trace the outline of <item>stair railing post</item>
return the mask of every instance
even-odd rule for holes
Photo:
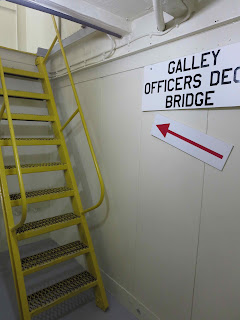
[[[18,179],[21,196],[22,210],[22,214],[20,222],[16,225],[11,227],[11,231],[15,230],[23,225],[26,219],[27,213],[27,206],[26,195],[23,181],[20,162],[15,135],[14,130],[12,119],[7,90],[3,68],[2,62],[0,57],[0,75],[2,86],[4,101],[4,105],[1,109],[5,108],[6,110],[9,127],[12,144],[13,152],[16,165]]]
[[[73,79],[69,65],[64,48],[62,42],[60,34],[57,26],[56,21],[54,16],[52,16],[52,18],[55,30],[61,50],[64,60],[67,71],[72,88],[76,102],[78,108],[63,127],[62,126],[62,130],[66,127],[69,122],[73,119],[75,115],[79,112],[88,143],[93,160],[95,166],[99,181],[101,190],[101,193],[100,198],[97,204],[87,209],[80,213],[84,214],[95,209],[101,205],[103,201],[104,197],[104,183],[96,157],[92,143],[90,137],[85,119],[80,103],[79,99]]]

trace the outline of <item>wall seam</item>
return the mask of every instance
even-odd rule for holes
[[[194,304],[196,289],[196,283],[197,271],[199,255],[200,240],[201,224],[202,219],[203,203],[203,199],[204,191],[205,179],[206,165],[204,162],[203,177],[202,183],[201,202],[200,212],[199,221],[198,234],[197,241],[197,245],[196,258],[194,274],[193,287],[192,296],[191,311],[190,316],[190,320],[193,320],[193,312]],[[208,131],[208,122],[209,110],[207,110],[207,118],[206,131],[206,135]]]
[[[141,147],[142,129],[142,118],[141,116],[140,124],[140,128],[139,147],[139,153],[138,172],[138,178],[137,197],[137,210],[136,219],[135,234],[134,251],[133,270],[133,274],[136,274],[136,269],[137,245],[137,234],[139,217],[140,209],[141,208],[140,204],[141,198],[140,193],[141,177],[140,179],[141,167],[141,153],[142,149]],[[132,291],[135,293],[136,278],[135,280],[133,276],[132,285]]]

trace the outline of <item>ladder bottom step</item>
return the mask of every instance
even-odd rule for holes
[[[87,270],[81,273],[64,280],[51,286],[32,294],[27,297],[29,306],[29,310],[32,316],[40,313],[54,306],[59,303],[76,295],[79,293],[89,289],[97,285],[97,281]]]
[[[31,256],[21,259],[23,274],[26,275],[43,269],[51,266],[55,264],[63,262],[80,255],[89,252],[88,247],[83,243],[79,241],[74,241],[76,242],[69,243],[65,245],[61,246],[42,252],[35,255]]]

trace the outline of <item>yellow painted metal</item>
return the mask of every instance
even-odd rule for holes
[[[104,197],[104,183],[96,157],[90,137],[85,119],[80,103],[76,89],[71,72],[66,55],[64,49],[59,31],[56,22],[54,15],[52,18],[54,26],[58,39],[61,50],[67,70],[69,78],[78,109],[82,122],[86,136],[91,153],[96,170],[98,176],[101,189],[101,193],[100,198],[97,204],[83,211],[82,214],[86,213],[95,209],[100,206],[103,201]]]
[[[21,262],[15,230],[13,230],[14,225],[15,225],[9,196],[7,180],[6,178],[3,159],[2,148],[0,148],[0,164],[1,186],[1,190],[3,198],[2,204],[4,209],[3,214],[4,212],[4,219],[7,237],[10,256],[12,263],[12,267],[13,277],[14,277],[17,296],[20,304],[19,308],[21,320],[29,320],[31,319],[28,307],[27,295],[25,286],[24,279],[21,268]]]
[[[50,122],[54,121],[54,118],[52,116],[46,115],[42,115],[24,114],[12,114],[12,120],[32,121],[46,122]],[[5,120],[7,120],[7,114],[5,113],[3,113],[2,119]],[[1,116],[0,118],[1,120]]]
[[[38,93],[28,92],[12,90],[7,90],[7,93],[9,97],[22,98],[38,100],[48,100],[49,98],[50,97],[46,94]],[[3,96],[3,91],[4,90],[0,89],[0,96]]]
[[[28,52],[19,50],[6,47],[2,46],[0,46],[0,49],[3,49],[12,51],[20,53],[22,53],[34,56],[36,57],[38,55],[30,52]]]
[[[44,63],[45,65],[51,52],[55,44],[58,39],[56,35],[46,55],[44,58]]]
[[[22,175],[19,156],[18,153],[16,140],[12,121],[10,108],[7,90],[4,75],[2,63],[0,58],[0,74],[4,99],[4,103],[6,108],[7,115],[9,126],[10,133],[11,137],[11,142],[13,150],[16,167],[17,172],[18,180],[21,196],[22,214],[20,222],[12,228],[12,231],[19,227],[21,227],[24,223],[26,219],[27,213],[27,204],[25,190]]]
[[[4,67],[3,66],[3,70],[5,74],[10,75],[19,76],[29,78],[38,79],[42,79],[43,77],[39,73],[35,72],[27,71],[19,69]]]
[[[21,166],[22,174],[39,173],[44,172],[58,171],[63,170],[67,170],[67,165],[65,164],[57,164],[59,165],[54,164],[50,165],[48,164],[42,164],[37,165],[32,165],[28,167],[26,166]],[[5,170],[6,175],[16,175],[17,173],[16,167],[14,166],[15,167],[7,168]]]
[[[61,263],[85,254],[89,253],[89,249],[87,248],[85,249],[84,249],[79,252],[74,253],[70,255],[66,255],[61,257],[56,258],[56,259],[51,261],[47,263],[41,264],[36,264],[33,268],[29,269],[23,271],[23,275],[25,276],[42,270],[46,268],[48,268]]]
[[[45,92],[49,94],[50,99],[47,103],[49,114],[54,115],[55,119],[53,123],[53,127],[54,133],[56,137],[61,139],[62,142],[59,148],[59,153],[61,161],[66,163],[68,165],[68,169],[65,173],[65,178],[68,186],[74,190],[74,197],[72,197],[72,204],[75,215],[79,215],[81,218],[81,224],[78,225],[79,232],[83,243],[87,245],[90,251],[90,253],[86,255],[86,260],[89,272],[98,280],[98,284],[95,289],[96,303],[101,309],[105,311],[109,306],[99,268],[93,245],[88,227],[85,216],[81,213],[85,213],[84,212],[79,194],[77,185],[73,171],[65,140],[63,134],[61,130],[61,125],[58,114],[51,86],[46,68],[43,62],[43,58],[39,57],[36,60],[36,64],[38,67],[40,73],[44,74],[43,88]]]
[[[3,118],[5,109],[5,103],[3,100],[3,102],[0,113],[0,120]],[[5,116],[7,117],[6,113]]]
[[[8,226],[7,212],[5,206],[4,198],[3,196],[2,185],[0,181],[0,197],[4,221],[6,228],[6,233],[9,250],[9,252],[11,263],[14,281],[15,287],[16,287],[16,291],[18,306],[20,313],[21,320],[23,320],[23,318],[21,304],[19,289],[16,273],[13,254],[10,237],[10,232]],[[1,153],[2,155],[2,152]]]
[[[50,99],[47,101],[47,105],[49,112],[49,114],[54,116],[55,120],[52,125],[55,137],[61,141],[61,144],[58,149],[60,157],[61,162],[67,163],[68,169],[65,173],[65,177],[68,187],[74,190],[75,194],[79,196],[77,184],[75,180],[74,173],[72,169],[71,163],[63,133],[61,131],[61,125],[57,111],[57,109],[52,90],[45,64],[43,62],[43,58],[39,56],[36,60],[36,64],[38,68],[40,73],[44,74],[43,88],[45,93],[49,94]],[[81,216],[82,208],[82,204],[78,209],[76,209],[74,213],[79,216]],[[79,200],[80,202],[80,197]]]
[[[94,287],[98,285],[97,281],[95,281],[75,291],[70,293],[65,296],[58,299],[53,302],[51,302],[47,305],[43,307],[36,309],[32,312],[31,313],[32,316],[35,316],[55,306],[60,303],[77,295],[81,293]]]
[[[30,146],[47,145],[59,145],[61,144],[61,140],[57,139],[35,139],[31,139],[17,138],[16,141],[16,145],[19,146]],[[12,146],[12,142],[11,139],[7,139],[7,138],[5,139],[0,139],[0,146]]]
[[[77,109],[70,117],[66,122],[61,128],[61,130],[62,132],[73,119],[78,113],[80,111]]]
[[[72,190],[70,190],[68,191],[56,193],[52,193],[38,196],[29,198],[27,198],[27,204],[29,204],[41,202],[53,200],[59,199],[67,197],[71,197],[74,196],[74,191]],[[22,199],[19,199],[15,200],[11,200],[11,203],[12,207],[22,205]]]
[[[97,306],[104,310],[108,309],[108,303],[92,241],[86,219],[84,215],[87,212],[95,209],[102,203],[104,196],[104,185],[93,148],[79,100],[68,63],[54,17],[53,21],[56,33],[56,36],[45,58],[37,57],[36,62],[39,72],[32,72],[3,67],[0,59],[0,75],[2,83],[2,89],[0,89],[0,96],[3,95],[4,99],[4,104],[0,112],[0,118],[8,120],[10,130],[11,138],[0,138],[0,196],[2,203],[9,248],[19,307],[21,320],[30,320],[32,316],[36,315],[77,294],[93,287],[95,292]],[[85,255],[91,281],[91,283],[85,282],[84,286],[72,291],[67,291],[64,296],[57,296],[47,304],[40,307],[35,301],[35,296],[27,297],[24,279],[25,275],[35,272],[62,262],[75,257],[80,254]],[[62,132],[66,127],[79,112],[82,122],[101,186],[101,196],[97,205],[85,210],[83,208],[63,133]],[[17,242],[26,239],[64,228],[69,227],[77,224],[82,243],[81,252],[73,252],[68,255],[63,254],[55,258],[48,262],[39,264],[26,270],[22,270],[21,261]],[[58,39],[60,45],[77,105],[77,109],[65,124],[61,126],[51,86],[45,65],[53,47]],[[23,206],[23,211],[27,204],[63,198],[64,197],[70,197],[73,209],[73,213],[66,214],[59,216],[29,223],[23,224],[26,215],[22,214],[21,223],[15,226],[12,211],[12,206]],[[63,170],[65,176],[67,187],[25,192],[24,185],[20,186],[20,194],[9,195],[6,175],[15,175],[22,179],[22,174],[41,172],[57,171],[55,170]],[[17,146],[36,146],[39,145],[54,145],[58,146],[61,164],[24,165],[20,166],[17,150]],[[54,138],[15,138],[12,120],[43,121],[51,121],[54,133]],[[17,114],[11,114],[8,97],[13,97],[42,100],[46,100],[49,113],[48,116]],[[11,90],[7,90],[5,82],[4,73],[10,75],[42,80],[43,93],[34,93]],[[1,147],[12,146],[14,151],[15,165],[4,167],[3,157]]]
[[[40,228],[37,228],[31,229],[22,233],[17,233],[17,240],[19,241],[31,238],[37,236],[45,234],[51,232],[56,231],[61,229],[70,227],[81,223],[81,219],[82,218],[78,217],[74,219],[73,219],[60,223],[54,223],[50,225],[44,225]]]

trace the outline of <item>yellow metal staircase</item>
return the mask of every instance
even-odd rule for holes
[[[84,214],[94,209],[101,204],[104,194],[104,189],[101,176],[76,91],[56,23],[53,16],[53,21],[57,35],[46,57],[38,57],[35,62],[39,72],[33,72],[3,67],[0,58],[0,74],[2,86],[0,94],[5,99],[0,112],[0,120],[7,119],[10,131],[10,138],[0,138],[0,184],[1,190],[0,194],[9,249],[21,320],[29,320],[34,316],[79,293],[94,287],[97,306],[104,310],[108,309],[108,304],[97,261],[87,223]],[[64,137],[63,130],[76,114],[80,114],[100,182],[101,188],[101,197],[97,205],[85,210],[83,209]],[[63,127],[60,122],[54,98],[45,64],[47,59],[54,44],[58,40],[62,51],[78,108]],[[80,273],[44,289],[27,296],[24,278],[25,276],[76,257],[84,254],[86,259],[88,270]],[[78,229],[80,240],[21,259],[19,251],[19,241],[76,225]],[[72,206],[72,212],[32,222],[26,223],[28,204],[58,199],[70,197]],[[41,146],[43,145],[56,145],[60,156],[60,162],[36,164],[27,164],[21,165],[18,153],[18,146]],[[22,175],[26,174],[56,171],[64,171],[66,185],[56,188],[30,191],[26,192]],[[54,138],[16,138],[13,124],[14,120],[29,121],[42,121],[51,123],[54,133]],[[49,115],[12,114],[10,108],[9,97],[46,100]],[[38,79],[42,82],[43,94],[37,93],[7,90],[5,79],[6,75],[23,78]],[[16,165],[5,165],[2,150],[4,146],[12,146]],[[7,175],[17,175],[20,189],[20,193],[11,193],[8,187]],[[22,206],[22,215],[19,223],[15,226],[12,209],[15,206]]]

